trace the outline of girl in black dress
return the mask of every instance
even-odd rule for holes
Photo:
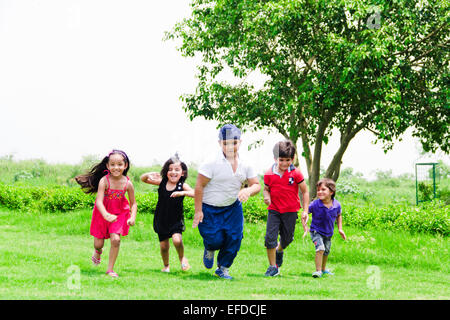
[[[177,251],[181,265],[182,270],[185,271],[190,268],[188,261],[184,256],[184,246],[182,240],[182,233],[185,229],[183,209],[183,202],[185,195],[194,198],[194,190],[185,181],[188,174],[187,166],[176,157],[173,157],[166,161],[160,173],[154,172],[145,173],[141,177],[141,181],[149,184],[158,185],[158,201],[154,216],[153,227],[159,238],[161,255],[164,265],[162,272],[170,272],[169,263],[169,239],[172,238],[172,241]]]

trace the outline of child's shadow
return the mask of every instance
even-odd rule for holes
[[[185,271],[180,270],[176,270],[165,273],[160,270],[161,269],[149,269],[148,272],[159,275],[171,277],[182,277],[183,279],[198,280],[204,280],[208,281],[215,280],[219,279],[212,274],[206,271],[199,272],[197,273],[191,272],[191,270]]]
[[[97,276],[102,275],[106,274],[106,272],[102,270],[88,269],[90,270],[81,270],[81,275],[88,277],[99,277]]]

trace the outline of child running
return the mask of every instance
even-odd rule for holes
[[[302,194],[304,210],[302,216],[302,221],[306,221],[308,216],[309,194],[308,189],[303,176],[299,169],[294,167],[292,163],[294,159],[296,150],[295,146],[289,139],[275,144],[273,152],[275,162],[271,167],[264,175],[264,201],[268,206],[268,215],[266,229],[265,243],[269,264],[265,276],[276,276],[280,274],[279,269],[283,262],[284,249],[293,241],[294,237],[296,221],[298,218],[298,212],[301,207],[299,192],[299,188]],[[280,240],[278,243],[278,235],[280,235]]]
[[[111,239],[111,246],[109,256],[109,262],[106,274],[114,278],[119,276],[113,270],[119,252],[120,244],[120,236],[126,236],[129,231],[129,227],[135,224],[137,208],[135,197],[133,184],[127,176],[127,173],[130,167],[130,162],[126,153],[120,150],[112,150],[100,163],[96,165],[86,174],[75,177],[75,180],[81,185],[82,189],[85,193],[97,193],[90,229],[90,233],[94,238],[94,245],[95,251],[92,257],[92,261],[96,266],[100,264],[102,251],[105,239]],[[124,194],[128,193],[129,202]]]
[[[160,251],[164,266],[161,272],[170,272],[169,261],[169,239],[172,238],[173,245],[175,246],[181,265],[183,272],[191,268],[184,254],[184,246],[182,240],[182,233],[185,229],[183,209],[183,201],[185,196],[194,197],[194,191],[185,181],[188,176],[188,169],[185,163],[180,161],[176,155],[165,162],[160,173],[152,172],[146,173],[141,176],[141,181],[149,184],[158,185],[158,200],[154,216],[153,225],[154,230],[158,235],[160,243]]]
[[[229,274],[229,270],[240,248],[243,235],[243,226],[244,220],[243,215],[242,202],[247,201],[249,197],[258,194],[261,188],[258,177],[251,168],[239,157],[238,152],[241,142],[241,132],[237,127],[231,124],[226,124],[219,130],[219,144],[221,148],[220,152],[215,159],[203,163],[199,169],[195,190],[195,214],[193,222],[193,228],[198,226],[204,245],[203,263],[207,269],[213,268],[215,251],[218,250],[216,276],[225,279],[233,279]],[[241,188],[242,183],[247,180],[250,187]]]
[[[341,206],[338,200],[335,199],[336,185],[333,179],[325,178],[318,181],[316,185],[317,189],[317,199],[312,202],[309,206],[309,213],[312,213],[312,219],[310,229],[311,238],[315,246],[316,253],[315,258],[316,271],[311,275],[315,278],[319,278],[323,275],[333,275],[333,273],[326,268],[327,258],[329,254],[331,246],[331,240],[334,230],[334,225],[337,218],[338,232],[344,240],[346,240],[346,236],[342,228],[342,223]]]

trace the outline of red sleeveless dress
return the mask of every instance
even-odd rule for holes
[[[125,195],[129,179],[127,176],[127,181],[123,190],[115,190],[110,188],[109,173],[107,175],[108,187],[105,193],[103,203],[108,213],[117,215],[117,220],[111,223],[105,220],[95,204],[94,206],[92,219],[90,229],[90,234],[96,238],[105,239],[109,239],[112,232],[124,236],[128,235],[129,227],[127,221],[130,217],[130,208],[128,200]]]

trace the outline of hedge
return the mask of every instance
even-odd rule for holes
[[[362,228],[382,228],[388,230],[406,230],[412,232],[422,232],[440,234],[447,237],[450,232],[450,221],[449,216],[450,206],[440,201],[433,201],[424,203],[418,206],[409,206],[405,204],[391,204],[381,207],[370,204],[364,206],[342,201],[344,226],[354,226]],[[0,205],[17,211],[48,212],[68,212],[73,210],[93,208],[95,200],[95,195],[87,195],[78,188],[68,187],[56,185],[43,187],[0,185]],[[267,207],[263,202],[262,197],[258,195],[249,199],[243,206],[244,215],[246,222],[254,223],[265,221],[267,217]],[[153,214],[156,207],[158,196],[156,192],[136,193],[136,199],[139,214]],[[186,219],[192,219],[194,215],[194,199],[186,197],[184,201],[185,215]]]

